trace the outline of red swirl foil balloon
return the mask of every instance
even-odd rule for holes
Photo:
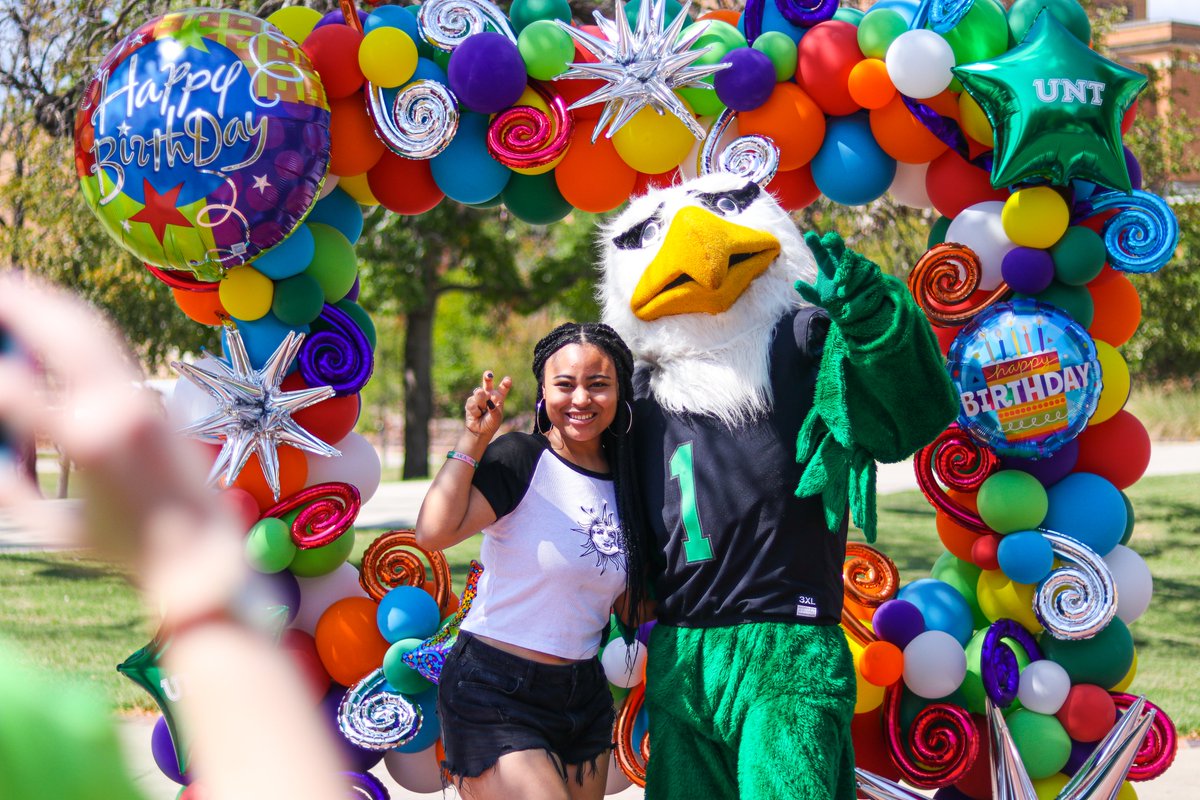
[[[867,608],[876,608],[884,602],[894,597],[898,588],[899,580],[898,570],[890,558],[874,548],[864,544],[848,543],[846,547],[846,558],[843,565],[843,583],[844,595],[847,599]],[[858,619],[846,603],[842,611],[842,623],[846,629],[858,642],[864,644],[877,640],[876,636]]]
[[[442,551],[429,551],[417,545],[415,532],[411,530],[396,530],[382,534],[364,551],[360,573],[360,584],[372,599],[379,601],[391,589],[401,585],[422,587],[429,581],[423,559],[428,561],[433,582],[432,593],[443,616],[448,612],[448,604],[451,591],[451,578],[449,565]]]
[[[1177,733],[1174,724],[1164,711],[1149,701],[1145,701],[1145,709],[1155,711],[1155,718],[1127,776],[1129,781],[1148,781],[1161,776],[1172,764],[1177,751]],[[1112,692],[1111,695],[1117,707],[1123,711],[1129,708],[1137,698],[1131,694]]]
[[[1000,468],[999,459],[993,451],[981,445],[957,425],[952,425],[929,445],[919,450],[913,462],[918,484],[929,502],[963,526],[981,534],[987,534],[992,532],[977,513],[955,502],[942,488],[938,481],[953,489],[965,492],[976,492],[987,478]]]
[[[261,518],[282,517],[291,512],[300,509],[291,526],[291,538],[298,549],[310,549],[328,545],[348,531],[356,519],[361,506],[360,495],[357,488],[347,483],[333,482],[307,487],[284,499],[264,512]]]
[[[633,742],[633,733],[637,718],[644,704],[645,683],[643,682],[631,689],[617,716],[615,724],[615,744],[614,753],[618,765],[632,783],[640,787],[646,787],[646,766],[649,759],[649,734],[643,735],[641,742]]]
[[[982,310],[1004,297],[1011,289],[1003,282],[987,297],[973,304],[969,301],[978,288],[983,273],[977,256],[969,247],[952,243],[941,243],[928,250],[919,260],[910,274],[908,284],[913,297],[933,324],[942,327],[960,327]]]
[[[498,161],[511,168],[522,169],[541,167],[550,164],[565,152],[570,140],[574,124],[562,96],[551,92],[535,81],[530,87],[544,100],[551,110],[551,116],[532,106],[516,106],[501,113],[493,119],[488,129],[487,144],[490,153]]]
[[[184,271],[163,269],[149,263],[144,263],[145,268],[159,280],[171,288],[196,292],[217,292],[221,282],[212,282],[199,280],[194,274]]]
[[[971,767],[978,755],[980,736],[970,715],[965,709],[954,705],[938,703],[927,706],[915,716],[906,742],[900,724],[900,708],[901,690],[898,684],[887,689],[884,706],[884,732],[892,761],[910,784],[925,789],[934,789],[959,781]]]

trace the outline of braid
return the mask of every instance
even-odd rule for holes
[[[626,587],[631,619],[636,626],[645,590],[645,561],[647,526],[638,483],[631,437],[626,433],[632,421],[634,359],[630,350],[614,329],[602,323],[564,323],[550,332],[535,345],[532,367],[537,383],[537,403],[544,401],[543,382],[546,362],[556,351],[569,344],[590,344],[599,348],[612,360],[617,373],[618,391],[618,407],[614,423],[600,435],[609,454],[627,561],[627,576]],[[534,426],[536,431],[539,423],[535,412]]]

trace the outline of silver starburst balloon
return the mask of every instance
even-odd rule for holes
[[[599,79],[605,82],[604,86],[572,104],[571,110],[603,101],[605,106],[591,138],[593,142],[607,129],[606,136],[610,138],[642,109],[650,107],[660,114],[671,113],[683,122],[697,139],[704,139],[705,132],[687,107],[674,92],[675,87],[713,88],[702,79],[728,67],[727,63],[693,66],[710,48],[690,49],[707,27],[696,25],[684,36],[680,37],[691,4],[690,0],[664,30],[665,0],[646,0],[640,6],[635,30],[631,30],[621,0],[616,1],[615,20],[610,21],[597,11],[593,14],[605,38],[600,38],[559,21],[558,25],[583,47],[599,59],[597,63],[575,62],[568,65],[570,69],[554,79]]]
[[[260,370],[253,368],[239,331],[231,327],[225,336],[229,362],[214,358],[211,369],[174,361],[171,366],[218,401],[218,409],[182,429],[181,433],[222,446],[209,476],[210,483],[223,474],[226,484],[233,484],[252,453],[256,454],[267,482],[278,501],[280,493],[278,446],[287,445],[324,456],[341,456],[340,452],[298,425],[290,416],[295,412],[334,396],[334,388],[327,386],[281,392],[280,385],[305,338],[304,334],[290,332]]]

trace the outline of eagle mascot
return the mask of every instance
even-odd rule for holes
[[[854,666],[839,623],[848,517],[875,541],[874,462],[900,461],[934,439],[955,418],[958,406],[933,334],[905,286],[844,245],[837,234],[801,237],[785,211],[754,181],[718,172],[637,198],[602,230],[604,320],[621,334],[637,357],[633,435],[649,535],[651,585],[659,620],[651,635],[646,694],[650,741],[647,798],[693,800],[721,798],[853,799],[855,792],[850,726],[856,695]]]

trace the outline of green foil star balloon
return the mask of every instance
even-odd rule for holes
[[[953,71],[970,95],[981,106],[994,127],[996,144],[991,181],[996,188],[1032,181],[1045,181],[1064,186],[1077,177],[1129,193],[1131,185],[1122,147],[1120,126],[1124,114],[1148,81],[1144,76],[1105,58],[1083,44],[1049,13],[1041,12],[1021,44],[996,59],[955,67]]]
[[[188,765],[188,746],[181,738],[181,733],[175,717],[176,705],[180,698],[180,683],[177,676],[167,671],[163,665],[162,659],[171,642],[164,638],[160,632],[151,642],[130,656],[115,669],[147,691],[161,710],[174,744],[180,772],[186,772]]]

